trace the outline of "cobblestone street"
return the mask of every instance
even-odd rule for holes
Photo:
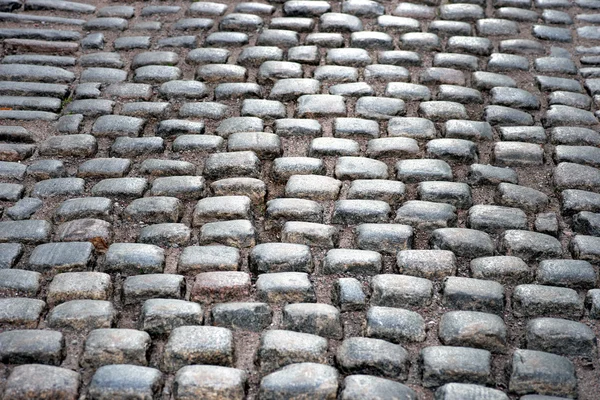
[[[600,0],[264,0],[260,2],[157,0],[0,0],[0,400],[240,400],[547,400],[600,398],[600,285]]]

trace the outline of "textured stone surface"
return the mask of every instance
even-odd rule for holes
[[[226,398],[367,399],[371,398],[492,399],[544,396],[598,398],[597,328],[600,306],[598,267],[600,260],[600,21],[597,0],[425,0],[421,1],[323,0],[125,2],[61,0],[0,0],[0,332],[31,330],[10,351],[20,362],[4,361],[0,390],[19,363],[49,364],[80,373],[79,387],[65,394],[10,392],[10,398]],[[182,327],[231,329],[230,348],[217,369],[205,359],[166,360],[174,347],[188,343],[195,352],[198,342],[172,333]],[[573,360],[573,377],[564,385],[555,371],[535,383],[550,362],[532,363],[533,379],[511,389],[512,356],[521,349],[566,355]],[[464,366],[477,358],[463,351],[436,372],[424,367],[421,350],[440,346],[492,352],[491,368]],[[275,330],[321,339],[314,357],[303,358],[302,336],[276,343],[279,357],[260,356],[261,336]],[[86,337],[95,329],[124,332],[98,351],[86,350]],[[127,332],[142,341],[130,357],[121,345]],[[335,355],[358,338],[364,343],[337,360]],[[291,362],[313,364],[282,372]]]

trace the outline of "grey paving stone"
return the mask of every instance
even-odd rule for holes
[[[539,283],[543,285],[562,286],[574,288],[592,289],[595,285],[597,280],[597,276],[592,266],[589,262],[582,260],[545,260],[539,263],[536,276]]]
[[[36,295],[40,289],[41,273],[19,269],[0,269],[0,292],[6,295],[32,297]]]
[[[188,175],[193,175],[196,171],[196,166],[192,163],[185,161],[153,159],[145,159],[140,165],[140,173],[156,176]]]
[[[81,198],[68,199],[61,203],[56,209],[53,217],[55,222],[63,223],[67,221],[85,218],[108,219],[113,208],[113,203],[110,199],[103,197],[85,197]]]
[[[397,224],[384,224],[362,223],[356,227],[356,244],[359,249],[376,251],[388,254],[396,254],[397,251],[409,248],[411,247],[413,238],[413,230],[410,226]]]
[[[109,399],[134,395],[141,395],[150,398],[155,397],[159,394],[163,381],[162,373],[157,369],[140,366],[130,365],[107,365],[98,369],[92,378],[89,389],[90,396],[94,399]]]
[[[98,368],[105,365],[116,364],[128,364],[146,366],[147,362],[146,354],[150,346],[150,336],[146,332],[129,329],[95,329],[90,332],[85,341],[84,349],[81,361],[82,366],[90,368]]]
[[[375,251],[347,249],[333,249],[328,251],[323,263],[323,273],[327,274],[350,273],[355,273],[367,275],[374,275],[380,272],[382,267],[382,259],[380,254]]]
[[[387,222],[391,211],[389,204],[378,200],[340,200],[335,203],[332,221],[335,224],[341,224],[354,225],[362,223],[368,223]]]
[[[509,386],[509,391],[519,394],[535,393],[560,396],[574,396],[577,392],[577,382],[573,364],[566,357],[538,351],[518,349],[513,353],[512,370]]]
[[[485,108],[484,113],[485,120],[492,125],[508,126],[533,125],[534,121],[531,115],[527,112],[504,106],[490,105]]]
[[[470,267],[473,277],[479,279],[496,281],[503,284],[512,284],[529,282],[532,277],[532,272],[526,263],[520,258],[513,256],[491,256],[489,257],[482,257],[471,260]]]
[[[270,330],[265,332],[261,335],[260,344],[258,351],[258,358],[260,361],[260,368],[263,373],[268,373],[292,363],[313,362],[323,363],[325,360],[328,340],[312,334],[281,330]]]
[[[453,251],[457,256],[474,258],[484,256],[492,255],[494,251],[494,244],[486,233],[477,230],[461,228],[441,228],[433,231],[430,241],[431,246],[435,249],[448,250]]]
[[[163,369],[170,371],[175,371],[186,365],[195,364],[205,364],[227,366],[232,365],[234,361],[234,356],[233,339],[231,331],[225,328],[215,327],[193,326],[182,326],[174,329],[171,333],[165,348],[163,360]]]
[[[391,138],[381,138],[369,140],[367,147],[366,155],[375,158],[381,158],[391,156],[410,156],[419,152],[419,147],[417,142],[414,138],[393,137]]]
[[[504,288],[499,282],[469,278],[457,277],[448,277],[444,283],[442,302],[448,307],[459,309],[465,311],[477,311],[500,314],[504,311]]]
[[[439,328],[439,337],[443,344],[449,346],[456,346],[471,347],[483,349],[496,353],[505,353],[507,345],[507,329],[502,318],[493,314],[471,311],[451,311],[441,316]]]
[[[157,246],[147,244],[129,243],[114,243],[109,246],[104,259],[103,270],[107,272],[120,272],[121,274],[134,275],[141,273],[159,273],[163,271],[165,260],[164,250]]]
[[[273,311],[267,303],[235,302],[225,303],[216,304],[212,307],[211,316],[213,325],[234,329],[246,330],[260,332],[271,324]]]
[[[284,243],[263,243],[254,247],[249,257],[249,262],[252,268],[259,273],[274,272],[311,272],[313,267],[311,254],[308,246],[300,244]]]
[[[419,183],[417,191],[421,200],[428,201],[448,203],[458,208],[467,208],[472,204],[471,193],[469,186],[463,183],[446,182],[442,181],[429,181]]]
[[[432,229],[437,228],[442,228],[455,225],[457,217],[455,207],[449,204],[415,200],[408,200],[396,212],[396,217],[394,221],[412,226],[416,228]]]
[[[400,308],[382,307],[371,307],[367,312],[367,325],[366,336],[374,338],[383,339],[394,343],[411,342],[421,342],[425,340],[425,322],[421,315],[415,312]]]
[[[390,120],[388,124],[388,134],[394,137],[398,136],[403,137],[407,137],[417,139],[432,139],[436,137],[436,130],[433,122],[424,118],[406,117],[397,117]]]
[[[195,282],[192,288],[191,297],[192,301],[208,303],[214,301],[225,301],[248,296],[251,283],[249,274],[244,272],[234,271],[217,271],[215,272],[207,272],[199,273],[195,278]]]
[[[112,240],[112,227],[110,223],[104,220],[89,218],[84,218],[66,222],[58,226],[55,233],[56,240],[66,242],[78,242],[96,240],[100,239],[107,243]]]
[[[522,208],[527,211],[540,211],[545,208],[549,201],[549,197],[545,194],[535,189],[506,182],[501,182],[498,187],[498,201],[505,206]]]
[[[372,305],[387,307],[422,307],[430,304],[433,297],[433,287],[432,282],[426,279],[412,276],[400,275],[385,274],[374,276],[371,281],[372,292],[371,301]]]
[[[205,223],[223,220],[250,219],[250,211],[251,202],[249,198],[245,196],[216,196],[199,200],[194,209],[193,218],[193,226],[200,226]]]
[[[102,180],[92,187],[91,192],[94,196],[104,197],[126,197],[133,198],[142,196],[147,187],[147,180],[144,178],[110,178]]]
[[[581,315],[583,311],[583,301],[579,299],[576,291],[572,289],[529,284],[517,286],[514,291],[512,304],[514,313],[519,316],[529,316],[533,317],[540,316],[558,316],[566,318],[574,318]]]
[[[266,214],[267,218],[277,220],[279,219],[286,220],[302,221],[320,223],[323,219],[323,207],[315,201],[303,199],[275,199],[267,202],[267,207]]]
[[[286,181],[293,175],[309,175],[313,174],[318,175],[323,175],[325,172],[325,167],[323,162],[320,158],[306,157],[282,157],[274,160],[273,167],[273,175],[277,180]]]
[[[244,370],[218,366],[193,365],[181,368],[176,374],[174,387],[176,399],[189,400],[196,398],[208,398],[214,396],[238,400],[244,398],[246,389],[247,374]]]
[[[433,180],[445,181],[446,180],[452,180],[452,171],[448,163],[442,160],[401,160],[396,163],[397,178],[404,182],[419,182]]]
[[[212,246],[194,246],[186,247],[181,254],[177,266],[178,271],[183,273],[192,272],[225,271],[234,271],[239,268],[240,260],[239,250],[233,247],[216,245]]]
[[[20,258],[23,253],[23,245],[19,243],[0,243],[0,269],[6,269],[13,268],[16,264]]]
[[[381,161],[371,159],[364,157],[349,157],[339,157],[335,166],[335,177],[341,180],[366,179],[388,179],[387,165]]]
[[[559,257],[562,255],[562,248],[559,241],[555,238],[551,236],[536,232],[532,232],[524,230],[506,230],[502,237],[501,246],[507,255],[513,255],[521,258],[525,260],[530,260]]]
[[[285,328],[290,330],[313,334],[328,338],[339,339],[343,338],[343,330],[340,318],[339,311],[333,306],[325,304],[304,303],[288,304],[283,309],[283,318],[282,323]]]
[[[345,378],[344,383],[344,389],[341,394],[341,398],[345,400],[363,399],[369,396],[376,396],[376,398],[391,398],[397,396],[402,396],[407,399],[416,399],[416,393],[409,387],[397,382],[381,378],[365,375],[352,375]]]
[[[463,383],[486,384],[491,379],[491,355],[489,351],[485,350],[462,347],[438,346],[433,346],[422,349],[420,356],[423,367],[423,386],[430,387],[440,386],[446,383],[452,382]]]
[[[573,355],[586,356],[593,353],[596,346],[596,340],[593,331],[586,325],[582,323],[561,319],[553,318],[537,318],[530,321],[527,325],[527,330],[526,334],[527,342],[527,348],[531,350],[536,350],[563,355]]]
[[[78,178],[55,178],[53,179],[49,179],[38,182],[34,185],[31,195],[35,197],[46,198],[68,196],[79,196],[83,195],[85,182],[84,179]],[[21,197],[20,193],[17,192],[18,195],[9,196],[8,192],[3,196],[0,192],[0,198],[6,197],[6,200],[14,201]]]
[[[113,156],[132,157],[162,152],[164,149],[164,140],[159,137],[144,137],[138,138],[122,137],[118,137],[113,143],[110,150]]]
[[[362,199],[381,200],[390,203],[398,203],[404,198],[405,190],[405,185],[401,182],[379,179],[357,179],[352,182],[347,195],[347,199]]]
[[[62,333],[57,331],[47,330],[13,330],[11,331],[6,331],[0,334],[0,342],[2,350],[0,350],[0,358],[3,363],[12,364],[27,364],[31,363],[52,365],[59,366],[64,358],[64,349],[65,341]]]
[[[218,179],[241,176],[252,177],[258,177],[260,169],[260,161],[254,152],[248,151],[241,151],[243,152],[219,153],[210,155],[205,162],[204,167],[204,175],[209,178]]]
[[[58,156],[67,157],[88,157],[94,155],[97,150],[97,144],[96,140],[93,136],[84,134],[77,134],[75,135],[57,136],[51,137],[42,142],[39,149],[40,154],[44,156],[54,157]],[[85,100],[76,100],[80,102]]]
[[[238,177],[240,178],[228,178],[215,181],[211,184],[211,188],[216,196],[235,195],[248,196],[254,204],[261,203],[263,202],[266,195],[266,185],[262,180],[254,178]]]
[[[59,398],[69,400],[77,399],[80,388],[80,374],[71,370],[54,366],[34,364],[27,364],[15,367],[8,377],[4,390],[4,397],[13,399],[24,400],[28,398]],[[30,379],[33,376],[37,376],[35,380]]]
[[[209,244],[216,243],[241,248],[254,246],[255,242],[255,230],[251,222],[247,220],[232,220],[230,221],[223,221],[207,223],[202,226],[200,230],[199,240],[201,244]]]
[[[475,205],[469,209],[468,220],[468,226],[473,229],[481,230],[489,233],[500,232],[510,229],[516,229],[527,230],[527,215],[521,209],[489,205]]]
[[[518,178],[517,174],[513,169],[506,167],[502,168],[488,165],[478,164],[472,164],[469,168],[469,176],[470,184],[474,185],[497,184],[504,182],[515,184],[518,183]]]
[[[476,88],[480,90],[488,90],[492,88],[497,86],[512,87],[517,87],[516,81],[512,78],[508,76],[500,74],[488,72],[478,71],[472,74],[473,81]]]
[[[597,169],[592,167],[566,162],[562,162],[554,169],[554,184],[559,189],[569,189],[590,190],[594,190],[598,185],[600,177],[600,171]]]
[[[596,193],[573,189],[569,190],[563,190],[561,193],[561,199],[563,212],[571,214],[581,211],[586,211],[597,212],[600,208],[598,208],[598,202],[600,198]]]
[[[164,177],[156,178],[153,182],[149,193],[154,196],[167,196],[176,197],[182,199],[197,199],[203,196],[205,189],[205,181],[203,177],[197,176],[174,176],[170,177]]]
[[[0,299],[0,306],[3,306],[0,310],[0,323],[14,327],[19,327],[31,329],[36,328],[42,312],[43,312],[46,306],[46,302],[39,300],[20,297],[13,297]]]
[[[52,227],[46,220],[24,220],[22,221],[6,221],[0,222],[0,243],[12,242],[29,243],[33,244],[45,242],[49,240]]]
[[[336,395],[338,388],[338,374],[335,368],[320,364],[307,362],[287,366],[264,377],[261,381],[259,394],[261,398],[268,400],[280,398],[289,398],[293,396],[304,396],[316,399],[325,399],[332,398]]]
[[[309,222],[295,221],[287,221],[284,226],[281,232],[281,240],[284,242],[294,243],[317,247],[330,248],[334,247],[338,238],[338,230],[333,226]]]
[[[576,235],[572,240],[570,244],[570,248],[572,253],[574,257],[578,259],[587,260],[592,262],[596,262],[600,257],[598,253],[598,238],[593,236],[580,235]]]
[[[256,281],[256,289],[260,300],[274,303],[297,302],[312,302],[316,300],[314,289],[306,273],[296,272],[282,272],[276,273],[261,274]]]
[[[354,278],[339,278],[335,283],[332,295],[334,303],[338,305],[342,311],[348,311],[363,310],[366,304],[366,296],[359,281]]]
[[[140,316],[140,328],[153,336],[164,336],[170,334],[172,330],[180,326],[195,325],[201,325],[203,321],[203,316],[202,307],[197,303],[175,299],[148,299],[143,304]]]
[[[184,276],[172,274],[147,274],[145,275],[136,275],[127,277],[123,283],[122,290],[122,299],[125,304],[133,304],[140,303],[150,298],[182,298],[182,292],[185,286],[185,281]]]
[[[63,162],[59,160],[41,160],[30,164],[27,168],[27,175],[32,177],[36,180],[40,180],[47,179],[64,177],[67,173],[65,166]]]
[[[83,299],[85,300],[72,300],[61,304],[53,308],[47,316],[47,325],[52,328],[70,329],[76,331],[82,331],[103,328],[110,328],[116,320],[117,312],[110,301]]]
[[[407,351],[401,346],[378,339],[355,337],[344,340],[337,350],[336,359],[338,365],[342,371],[349,373],[355,373],[370,374],[387,377],[405,379],[407,375],[408,371],[409,360]]]
[[[397,265],[400,273],[406,275],[429,279],[443,278],[454,274],[456,270],[456,259],[452,252],[444,250],[400,250],[397,255]]]
[[[112,284],[110,276],[108,274],[97,272],[68,272],[57,274],[48,285],[48,289],[46,301],[51,306],[72,300],[84,299],[99,300],[110,300],[112,293]]]
[[[435,396],[441,400],[456,400],[460,399],[465,400],[474,400],[482,398],[493,400],[508,400],[509,398],[506,394],[499,390],[473,384],[457,383],[447,383],[436,390]]]

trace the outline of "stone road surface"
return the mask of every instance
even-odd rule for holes
[[[468,400],[600,398],[600,365],[597,341],[600,331],[600,130],[600,0],[397,0],[125,1],[0,0],[0,393],[3,399],[409,399]]]

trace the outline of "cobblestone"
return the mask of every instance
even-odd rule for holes
[[[593,0],[459,0],[386,3],[368,0],[327,1],[211,2],[124,3],[33,0],[0,0],[0,215],[0,356],[5,366],[0,389],[6,398],[271,398],[350,399],[385,398],[488,399],[566,397],[594,400],[597,390],[598,263],[600,259],[599,86],[598,6]],[[207,357],[203,350],[222,338],[226,345]],[[126,337],[137,342],[129,352]]]

